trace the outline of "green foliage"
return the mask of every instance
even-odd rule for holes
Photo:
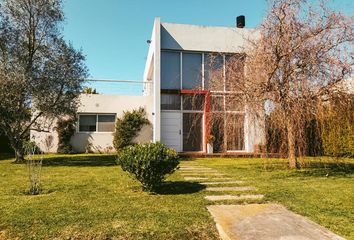
[[[118,153],[118,162],[121,166],[123,170],[128,172],[141,182],[144,190],[152,191],[164,181],[165,175],[173,173],[176,169],[179,163],[179,158],[177,154],[174,150],[167,147],[163,144],[158,142],[159,143],[137,144],[133,146],[129,146],[125,148]]]
[[[75,119],[71,118],[67,119],[60,119],[58,120],[56,130],[58,134],[58,145],[57,152],[63,154],[70,153],[74,153],[73,149],[70,143],[71,138],[75,132]]]
[[[147,118],[146,117],[146,113],[144,109],[142,108],[138,108],[140,109],[124,112],[123,118],[118,118],[116,122],[113,144],[117,152],[118,152],[123,148],[125,147],[133,144],[132,142],[133,138],[137,136],[138,132],[142,129],[143,126],[149,124],[149,122]]]

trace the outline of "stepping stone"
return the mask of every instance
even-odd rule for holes
[[[256,199],[261,199],[265,196],[263,195],[237,195],[239,196],[233,195],[215,195],[213,196],[205,196],[205,199],[212,201],[230,200],[239,200]]]
[[[178,169],[183,170],[212,170],[212,168],[200,167],[181,167]]]
[[[196,173],[190,172],[192,173],[181,173],[182,176],[198,176],[202,175],[205,176],[203,175],[214,176],[225,176],[224,174],[220,173],[210,172],[200,173]]]
[[[211,169],[179,169],[180,171],[187,172],[217,172],[217,170]]]
[[[206,180],[209,178],[205,177],[184,177],[184,179],[188,181],[201,180]]]
[[[280,240],[344,240],[344,239],[325,228],[302,216],[291,212],[281,205],[277,204],[249,204],[245,205],[213,205],[206,207],[213,217],[220,235],[221,239],[254,239],[271,240],[275,239]]]
[[[219,191],[217,192],[224,191],[245,191],[256,190],[256,188],[254,187],[248,186],[244,186],[246,187],[209,187],[204,190],[209,191]]]
[[[241,184],[244,182],[242,181],[225,181],[227,182],[223,181],[225,182],[203,182],[199,184],[206,185],[214,185],[229,184]]]
[[[228,177],[213,177],[209,179],[213,181],[228,180],[232,180],[232,178]]]

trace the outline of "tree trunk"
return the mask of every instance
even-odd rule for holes
[[[25,159],[24,161],[24,152],[22,144],[16,144],[13,148],[15,152],[15,163],[24,163]]]
[[[288,153],[289,167],[290,169],[294,169],[297,168],[297,160],[295,150],[295,139],[294,128],[293,124],[291,120],[288,120],[287,127],[287,131],[288,149]]]

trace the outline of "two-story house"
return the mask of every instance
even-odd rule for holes
[[[98,94],[81,96],[82,105],[79,109],[77,131],[71,141],[76,151],[83,152],[88,141],[98,149],[112,146],[114,123],[115,119],[121,116],[124,111],[140,107],[145,107],[152,127],[145,129],[143,134],[136,139],[136,142],[159,141],[179,152],[208,152],[209,136],[213,136],[214,152],[240,152],[251,153],[255,151],[255,146],[263,144],[264,140],[263,122],[250,117],[247,108],[247,103],[241,103],[237,106],[230,105],[228,97],[232,93],[228,87],[230,83],[226,72],[229,56],[236,54],[242,54],[247,46],[247,39],[256,34],[253,29],[244,28],[244,21],[242,17],[235,27],[202,26],[170,23],[164,23],[157,17],[154,22],[151,39],[148,40],[149,48],[145,68],[143,81],[149,84],[144,84],[144,96],[110,96]],[[211,89],[210,68],[218,69],[222,72],[218,89]],[[214,130],[209,115],[219,112],[226,117],[221,120],[224,131],[219,128]],[[48,133],[31,133],[41,145]],[[219,101],[218,108],[212,107],[215,101]],[[209,63],[213,57],[212,67]],[[56,132],[51,132],[53,138]],[[56,151],[54,146],[51,151]]]

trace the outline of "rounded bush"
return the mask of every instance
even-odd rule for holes
[[[142,184],[143,190],[152,191],[162,183],[165,179],[165,175],[173,173],[176,169],[179,163],[179,158],[175,150],[168,148],[164,144],[157,142],[158,143],[137,144],[132,146],[128,146],[118,153],[118,162],[123,170],[128,172]]]

